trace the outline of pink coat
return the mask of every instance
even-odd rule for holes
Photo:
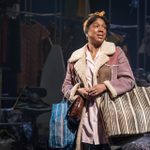
[[[101,47],[101,51],[104,53],[101,55],[101,59],[97,65],[96,70],[94,76],[95,83],[98,83],[98,72],[100,68],[104,65],[110,67],[111,73],[111,78],[110,80],[106,80],[103,82],[106,86],[112,97],[115,97],[126,92],[130,90],[134,87],[135,83],[135,80],[130,65],[126,56],[123,51],[120,47],[116,47],[113,43],[104,41]],[[86,80],[86,57],[85,52],[87,49],[87,45],[84,45],[83,47],[75,51],[71,56],[68,62],[68,65],[65,79],[62,88],[62,93],[63,91],[65,97],[72,102],[75,100],[76,96],[76,92],[77,88],[81,85],[85,87],[87,87],[88,86]],[[80,150],[81,135],[82,123],[83,118],[85,113],[85,107],[83,110],[82,116],[79,127],[77,137],[77,143],[76,150]],[[99,107],[99,96],[98,98],[97,96],[96,101]]]

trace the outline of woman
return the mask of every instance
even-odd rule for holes
[[[105,129],[102,116],[99,105],[101,95],[105,92],[110,92],[111,97],[115,97],[128,91],[134,87],[135,82],[131,68],[127,59],[124,53],[120,47],[116,47],[114,43],[108,42],[106,40],[109,25],[104,15],[104,12],[95,12],[97,13],[90,14],[85,20],[83,24],[83,29],[88,41],[83,47],[77,50],[73,53],[69,59],[68,64],[66,76],[62,87],[62,91],[65,97],[72,102],[76,99],[78,93],[86,99],[86,103],[83,109],[80,124],[78,130],[76,142],[76,150],[81,150],[79,149],[88,150],[102,150],[110,150],[109,143]]]

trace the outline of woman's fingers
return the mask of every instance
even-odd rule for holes
[[[95,88],[94,90],[90,90],[88,93],[89,96],[95,96],[99,93],[98,92]]]

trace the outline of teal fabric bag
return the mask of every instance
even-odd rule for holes
[[[61,102],[54,104],[52,104],[52,108],[50,120],[49,125],[50,129],[49,130],[49,147],[52,148],[64,148],[66,150],[73,150],[73,148],[75,140],[76,131],[71,130],[68,125],[67,112],[68,110],[70,105],[68,100],[63,99]]]

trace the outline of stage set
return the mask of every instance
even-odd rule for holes
[[[150,86],[150,0],[64,0],[0,0],[0,150],[53,150],[49,146],[48,140],[49,138],[49,123],[52,105],[60,101],[63,97],[61,90],[66,71],[66,67],[68,59],[72,52],[86,43],[86,38],[83,32],[82,25],[82,19],[90,13],[101,10],[104,10],[110,23],[110,31],[107,40],[113,42],[123,49],[128,58],[136,80],[137,85],[146,87]],[[112,150],[150,150],[150,135],[147,133],[144,134],[126,138],[127,137],[120,137],[112,140]]]

